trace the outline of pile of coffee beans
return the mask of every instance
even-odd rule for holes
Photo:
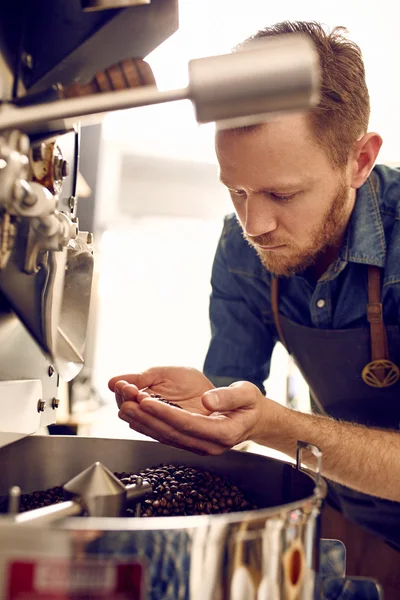
[[[228,513],[258,508],[246,500],[244,492],[226,478],[203,470],[182,465],[178,466],[163,464],[157,467],[143,469],[139,474],[129,475],[125,473],[115,473],[125,485],[136,483],[138,476],[144,481],[148,481],[153,487],[153,493],[141,503],[141,516],[145,517],[158,516],[181,516]],[[135,513],[135,508],[130,508],[126,511],[130,517]]]
[[[157,467],[143,469],[139,473],[115,472],[115,476],[125,485],[134,484],[139,477],[152,485],[154,491],[141,502],[141,517],[162,516],[180,516],[227,513],[255,509],[256,506],[247,501],[243,492],[226,478],[203,470],[182,465],[178,466],[163,464]],[[38,491],[28,494],[22,494],[20,500],[20,512],[56,504],[64,501],[63,488],[58,486],[42,491]],[[126,510],[126,516],[135,516],[136,506],[132,505]],[[0,507],[0,512],[7,512],[7,500]]]
[[[58,486],[42,491],[37,491],[27,494],[21,494],[20,499],[20,512],[23,512],[59,503],[65,500],[62,486]],[[6,499],[0,506],[0,513],[6,513],[8,509],[8,502]]]
[[[169,401],[162,396],[158,394],[150,394],[150,397],[154,399],[156,399],[162,402],[171,406],[177,407],[182,409],[183,407],[176,403]]]

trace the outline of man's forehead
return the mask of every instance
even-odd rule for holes
[[[219,161],[219,178],[222,184],[229,188],[234,188],[245,187],[254,191],[265,189],[274,190],[296,190],[303,189],[313,183],[321,175],[310,165],[305,165],[303,161],[291,160],[280,160],[269,161],[265,156],[255,155],[238,161],[222,160]]]
[[[253,128],[237,130],[218,131],[216,138],[216,151],[220,169],[221,181],[230,188],[240,184],[256,188],[267,187],[279,189],[303,186],[315,180],[328,166],[327,158],[321,147],[317,145],[312,137],[304,116],[296,115]]]

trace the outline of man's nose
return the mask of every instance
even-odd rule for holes
[[[266,198],[264,194],[253,194],[247,198],[245,209],[245,214],[243,220],[244,229],[249,236],[256,237],[276,230],[277,226],[277,220],[273,204],[270,199]]]

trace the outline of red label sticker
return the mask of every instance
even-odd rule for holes
[[[125,563],[109,561],[86,560],[73,563],[70,559],[43,559],[38,561],[14,561],[9,564],[8,571],[8,586],[6,600],[101,600],[142,600],[144,589],[144,572],[143,565],[138,562]]]

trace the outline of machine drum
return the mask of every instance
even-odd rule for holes
[[[248,501],[243,491],[229,481],[226,477],[217,475],[201,469],[178,465],[162,464],[157,467],[146,468],[137,473],[117,472],[113,473],[124,485],[135,484],[139,477],[153,486],[153,492],[141,504],[141,517],[162,516],[179,516],[228,513],[255,509],[259,508]],[[20,512],[51,505],[64,501],[64,495],[62,486],[57,486],[43,491],[38,491],[21,495],[20,504]],[[126,509],[126,516],[135,516],[136,510],[135,504]],[[7,502],[0,508],[1,512],[7,512]]]

